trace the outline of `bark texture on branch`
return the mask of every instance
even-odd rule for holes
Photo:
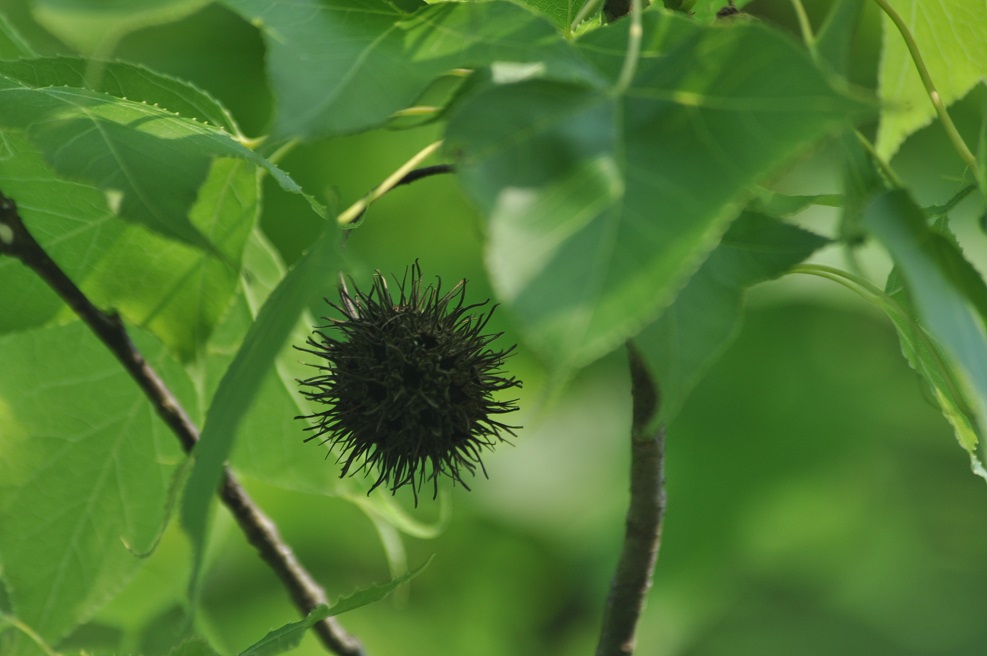
[[[605,609],[603,625],[597,649],[596,656],[625,656],[633,653],[636,639],[636,627],[644,607],[647,594],[650,589],[661,538],[661,531],[666,502],[663,471],[665,438],[664,426],[653,433],[647,433],[647,426],[656,414],[659,406],[658,389],[639,353],[631,342],[628,347],[633,403],[631,442],[630,500],[626,520],[624,541],[620,557],[612,582]]]
[[[49,256],[28,230],[13,201],[0,193],[0,254],[16,258],[42,278],[73,310],[89,327],[125,368],[144,393],[157,413],[177,437],[184,451],[190,452],[198,441],[199,431],[176,398],[153,368],[148,364],[131,340],[119,315],[98,309]],[[295,605],[304,616],[318,605],[329,603],[324,590],[298,560],[290,546],[280,536],[275,525],[250,498],[228,468],[224,472],[219,494],[250,542],[275,572],[288,591]],[[345,632],[334,618],[327,618],[313,626],[324,646],[330,651],[341,656],[363,656],[364,652],[359,641]]]

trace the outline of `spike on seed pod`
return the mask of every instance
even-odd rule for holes
[[[440,280],[424,288],[417,261],[399,283],[399,297],[395,300],[383,274],[375,272],[369,292],[350,291],[341,278],[338,304],[325,301],[342,316],[314,330],[303,347],[295,347],[320,359],[312,365],[319,373],[299,382],[304,397],[326,408],[301,418],[310,420],[306,442],[318,439],[340,453],[336,461],[342,463],[341,477],[375,469],[377,477],[370,490],[383,485],[393,493],[407,484],[412,490],[416,506],[422,485],[431,480],[435,499],[442,474],[469,490],[463,474],[475,475],[477,468],[487,476],[480,456],[520,428],[497,420],[499,416],[517,410],[516,400],[496,400],[495,395],[523,384],[500,369],[515,347],[495,351],[489,345],[502,334],[482,334],[496,306],[481,310],[489,301],[466,305],[464,279],[443,295]]]

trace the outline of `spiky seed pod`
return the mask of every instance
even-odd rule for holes
[[[323,318],[329,324],[315,329],[301,350],[319,357],[318,375],[299,382],[306,398],[327,406],[324,410],[301,418],[313,420],[307,441],[319,439],[340,451],[341,476],[375,468],[378,476],[370,491],[383,484],[394,493],[405,484],[411,486],[416,506],[422,483],[431,479],[436,496],[439,476],[445,474],[469,490],[462,472],[474,475],[478,466],[486,477],[480,453],[504,440],[503,433],[514,435],[517,427],[500,422],[495,417],[517,410],[516,400],[495,400],[495,393],[522,385],[515,377],[505,375],[499,370],[515,346],[499,352],[488,347],[500,334],[482,334],[495,308],[474,313],[489,302],[465,305],[465,279],[442,296],[440,280],[424,288],[417,261],[400,283],[400,296],[395,302],[382,273],[375,272],[370,292],[350,291],[341,279],[338,305],[326,300],[343,318]]]

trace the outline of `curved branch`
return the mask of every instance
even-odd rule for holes
[[[177,437],[184,451],[189,453],[199,440],[199,431],[174,395],[133,344],[118,314],[99,310],[48,255],[27,229],[13,201],[0,193],[0,254],[14,257],[31,269],[57,293],[89,327],[119,361],[145,394],[157,413]],[[275,525],[249,497],[230,470],[226,467],[219,492],[224,503],[234,516],[249,541],[274,571],[288,590],[294,604],[305,616],[317,606],[328,602],[325,592],[298,560],[290,546],[280,536]],[[315,624],[315,629],[325,647],[340,656],[362,656],[364,652],[359,641],[345,632],[333,617]]]
[[[663,466],[664,462],[665,431],[663,426],[648,434],[648,425],[657,413],[659,406],[658,390],[640,354],[632,343],[627,342],[632,388],[633,406],[631,440],[630,502],[627,514],[624,542],[607,601],[602,629],[596,652],[596,656],[626,656],[633,653],[636,637],[636,628],[649,591],[660,545],[662,524],[666,503]]]

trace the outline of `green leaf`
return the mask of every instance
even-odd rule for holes
[[[551,71],[556,76],[586,77],[589,73],[569,46],[546,20],[508,2],[452,3],[429,6],[409,16],[382,0],[279,0],[224,0],[227,5],[261,28],[268,48],[268,72],[278,104],[275,135],[314,138],[366,129],[385,123],[395,111],[405,108],[416,99],[433,79],[456,68],[481,66],[496,61],[516,70],[519,63],[528,75]]]
[[[658,320],[644,329],[634,340],[660,387],[661,411],[655,422],[667,424],[674,418],[688,394],[708,368],[723,352],[739,330],[744,292],[750,286],[779,276],[827,243],[828,239],[760,214],[744,213],[735,222],[712,253]]]
[[[978,273],[963,257],[953,242],[930,228],[922,211],[904,190],[894,190],[877,197],[865,212],[865,224],[891,253],[900,274],[905,281],[919,321],[917,330],[897,321],[905,354],[932,387],[947,419],[953,424],[958,440],[969,453],[973,470],[987,480],[981,446],[987,425],[987,337],[984,330],[987,317],[987,287]],[[934,340],[924,345],[921,331],[927,332]]]
[[[267,299],[220,383],[208,409],[200,440],[194,451],[195,463],[187,485],[182,510],[182,524],[191,540],[193,549],[192,597],[196,593],[207,529],[210,506],[221,479],[224,465],[232,449],[237,431],[257,393],[305,307],[314,298],[318,298],[321,285],[336,272],[335,256],[339,232],[334,225],[327,225],[321,235]]]
[[[921,0],[896,0],[892,5],[904,20],[916,43],[941,99],[947,106],[963,97],[976,84],[987,78],[987,4],[965,0],[942,0],[938,2],[925,2]],[[879,70],[879,94],[884,103],[875,145],[879,155],[886,160],[892,157],[906,138],[932,121],[936,113],[900,33],[888,17],[883,16],[884,35]]]
[[[35,57],[36,53],[32,49],[3,14],[0,14],[0,60],[10,60],[25,59]]]
[[[569,369],[585,365],[628,339],[667,306],[736,216],[751,186],[809,144],[844,124],[863,105],[839,93],[790,40],[758,24],[734,23],[729,29],[699,26],[686,19],[651,10],[644,15],[644,47],[634,81],[623,98],[580,85],[540,80],[490,86],[463,100],[450,117],[446,151],[457,157],[459,177],[489,218],[487,264],[498,295],[512,310],[528,343],[556,368]],[[616,78],[623,64],[627,30],[613,26],[591,32],[580,44],[605,74]]]
[[[5,75],[34,88],[53,86],[65,86],[106,93],[120,99],[152,104],[190,119],[207,122],[234,135],[239,135],[239,130],[229,112],[216,100],[204,91],[187,82],[155,72],[140,65],[123,62],[101,62],[69,57],[54,57],[15,62],[0,62],[0,75]]]
[[[181,118],[159,108],[84,89],[49,87],[34,88],[20,80],[0,74],[0,128],[23,129],[42,150],[51,165],[61,176],[91,182],[105,193],[111,206],[124,218],[141,224],[161,234],[200,247],[216,250],[189,219],[189,211],[215,157],[233,157],[245,159],[266,170],[288,191],[302,193],[297,184],[275,166],[244,146],[226,132],[192,120]]]
[[[358,590],[350,595],[342,598],[330,606],[323,604],[317,607],[308,614],[305,619],[285,625],[268,633],[265,637],[242,652],[239,656],[274,656],[297,647],[300,643],[305,631],[324,619],[344,613],[383,599],[401,585],[418,575],[431,561],[430,559],[414,570],[384,584],[379,584]]]
[[[301,398],[296,381],[310,375],[293,348],[282,348],[275,357],[274,363],[242,420],[230,461],[237,472],[278,487],[311,494],[331,494],[350,489],[352,480],[339,481],[339,471],[323,446],[313,443],[304,443],[306,424],[294,417],[312,413],[308,403]],[[207,378],[203,386],[211,396],[241,344],[243,337],[261,310],[270,294],[285,277],[285,270],[275,250],[256,230],[244,253],[244,284],[229,314],[208,346]],[[285,342],[302,345],[315,322],[303,311]],[[320,295],[329,294],[335,278],[328,275],[318,286]]]
[[[96,3],[91,0],[34,0],[34,17],[44,26],[63,41],[85,54],[98,55],[105,58],[121,38],[128,33],[142,28],[174,21],[193,13],[208,4],[208,0],[104,0]]]
[[[143,550],[157,533],[171,473],[180,456],[178,445],[124,369],[81,322],[0,337],[4,365],[0,373],[0,514],[0,560],[3,564],[3,578],[15,614],[51,645],[85,620],[131,577],[141,561],[130,554],[126,545]],[[180,368],[167,360],[165,349],[135,335],[142,351],[176,390],[187,395],[190,390]]]
[[[129,325],[139,325],[156,334],[178,357],[188,360],[200,349],[227,306],[238,281],[238,268],[243,248],[257,215],[259,195],[256,167],[242,159],[216,159],[190,211],[190,223],[208,239],[222,259],[206,251],[179,243],[113,217],[101,192],[86,185],[62,181],[46,165],[35,149],[16,133],[6,133],[10,157],[0,161],[0,189],[15,200],[30,230],[63,270],[75,281],[98,307],[117,309]],[[0,314],[0,333],[35,326],[52,318],[64,306],[35,275],[11,258],[0,260],[0,302],[19,311]]]

